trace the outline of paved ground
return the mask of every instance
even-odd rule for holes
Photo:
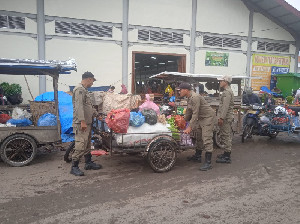
[[[244,144],[240,143],[240,137],[234,137],[233,163],[228,165],[212,163],[214,167],[211,171],[205,172],[198,171],[200,164],[187,162],[186,158],[192,151],[184,152],[179,154],[177,163],[171,171],[163,174],[154,173],[142,157],[132,156],[96,157],[96,161],[105,165],[103,170],[86,172],[86,177],[75,177],[69,174],[70,165],[62,161],[63,152],[55,152],[39,155],[30,166],[19,168],[9,167],[1,162],[0,167],[0,211],[1,223],[134,223],[139,224],[156,223],[228,223],[232,224],[269,223],[295,224],[300,222],[300,140],[282,135],[273,140],[263,137],[258,137]],[[213,158],[221,151],[216,150]]]

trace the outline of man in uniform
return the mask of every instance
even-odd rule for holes
[[[192,91],[192,86],[187,83],[181,83],[179,87],[180,91],[180,96],[188,98],[187,104],[188,104],[185,116],[185,120],[190,122],[184,133],[191,134],[194,139],[194,143],[196,144],[196,154],[193,156],[201,163],[201,158],[202,150],[206,151],[205,156],[205,164],[199,169],[203,171],[208,170],[212,168],[211,164],[211,160],[213,149],[213,132],[215,113],[213,109],[209,106],[204,97]]]
[[[224,75],[222,78],[218,78],[219,81],[220,79],[220,87],[223,91],[222,95],[221,96],[221,100],[218,111],[217,116],[218,120],[218,124],[220,127],[220,136],[221,140],[225,146],[224,151],[224,153],[217,156],[217,158],[216,162],[219,163],[231,163],[231,159],[232,137],[232,131],[231,126],[233,118],[234,99],[234,95],[231,89],[230,85],[232,81],[232,77],[228,75]]]
[[[78,168],[79,160],[83,155],[85,159],[85,170],[96,170],[102,167],[100,164],[95,163],[91,160],[92,156],[90,152],[91,144],[91,129],[94,112],[88,88],[90,88],[96,80],[91,72],[85,72],[82,76],[82,81],[78,86],[74,88],[73,93],[73,128],[75,135],[75,150],[72,156],[72,165],[70,173],[76,176],[82,176],[85,174]]]

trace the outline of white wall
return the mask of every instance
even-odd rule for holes
[[[0,0],[1,11],[2,10],[13,11],[25,13],[36,13],[36,9],[37,5],[36,0]]]

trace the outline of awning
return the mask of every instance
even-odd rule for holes
[[[76,64],[74,59],[71,59],[67,61],[47,61],[41,60],[19,59],[2,59],[4,58],[0,59],[0,74],[19,75],[38,75],[61,74],[70,74],[72,70],[77,71],[77,69]]]

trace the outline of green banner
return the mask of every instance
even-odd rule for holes
[[[210,52],[206,52],[205,66],[221,66],[228,67],[228,60],[229,54],[227,53]]]

